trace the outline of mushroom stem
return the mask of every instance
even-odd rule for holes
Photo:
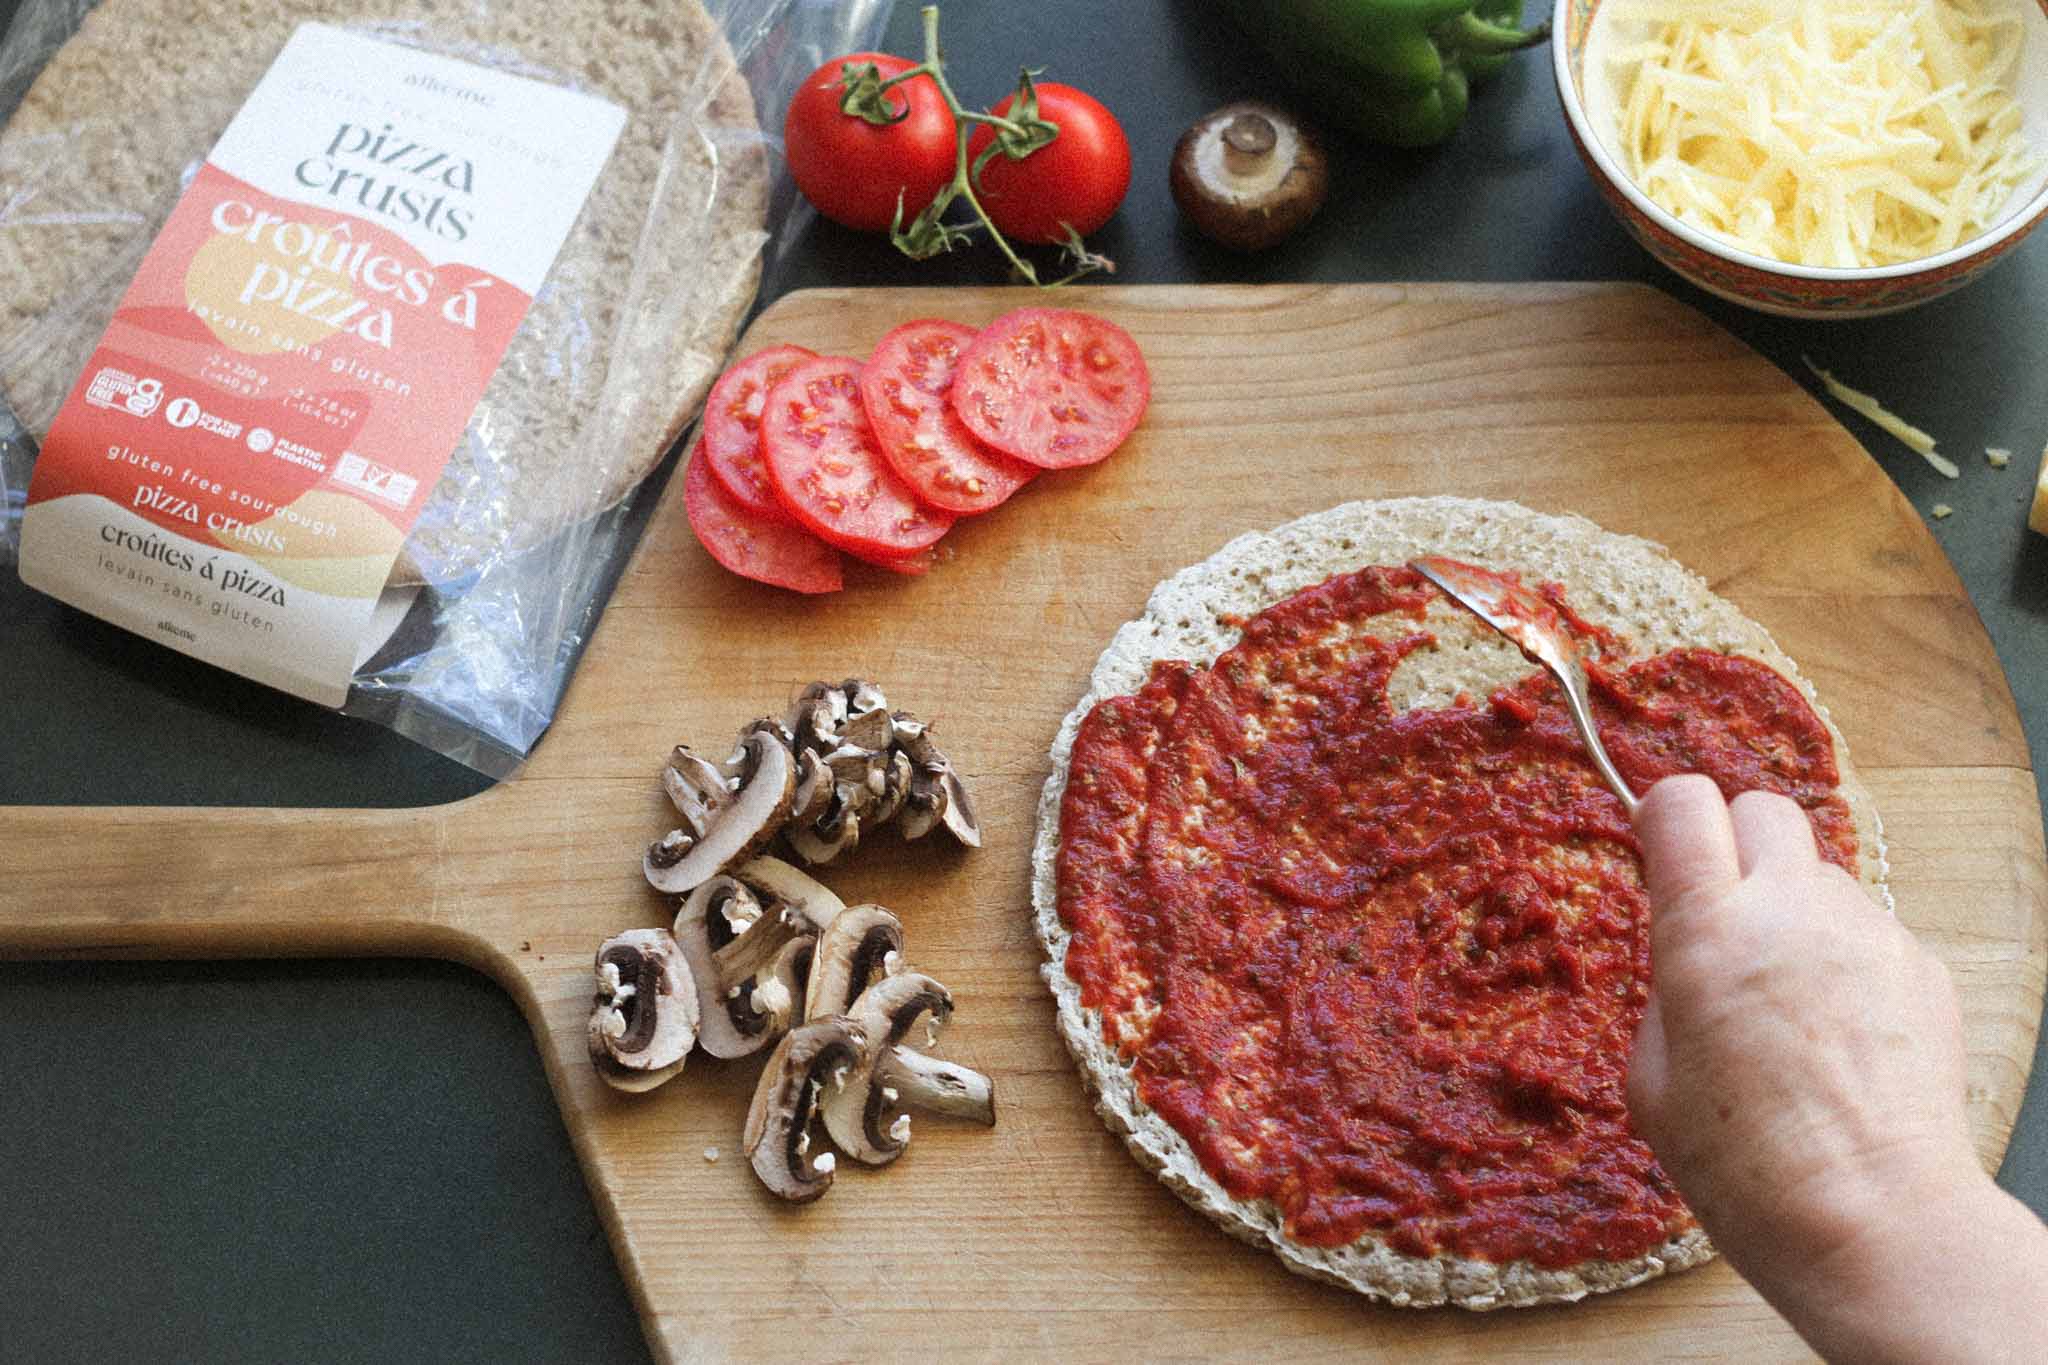
[[[763,855],[743,864],[733,874],[735,878],[773,901],[784,902],[802,915],[816,931],[823,932],[847,906],[835,893],[788,862]]]
[[[661,778],[664,789],[676,811],[682,816],[693,836],[701,839],[731,800],[731,792],[724,775],[717,767],[693,753],[684,746],[677,746],[662,771]]]
[[[751,926],[713,954],[712,959],[719,981],[728,986],[741,983],[760,974],[773,963],[791,941],[800,936],[808,937],[808,926],[789,922],[795,916],[773,913],[764,915]]]
[[[1234,175],[1250,175],[1275,148],[1279,136],[1271,120],[1256,111],[1247,111],[1236,115],[1222,132],[1225,164]]]
[[[975,1071],[899,1045],[884,1053],[876,1067],[876,1083],[897,1090],[900,1104],[945,1116],[974,1121],[990,1127],[996,1125],[992,1078]]]

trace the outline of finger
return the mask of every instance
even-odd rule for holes
[[[1701,775],[1669,777],[1657,783],[1640,803],[1635,816],[1635,830],[1642,852],[1649,892],[1658,914],[1652,925],[1665,920],[1667,910],[1710,897],[1734,886],[1741,876],[1728,809],[1713,781]]]
[[[1818,849],[1808,817],[1796,803],[1784,796],[1760,791],[1741,792],[1728,808],[1741,876],[1747,876],[1757,867],[1803,867],[1819,861]]]
[[[1654,985],[1634,1040],[1625,1089],[1631,1120],[1638,1134],[1654,1144],[1652,1137],[1667,1088],[1669,1061],[1659,996]]]

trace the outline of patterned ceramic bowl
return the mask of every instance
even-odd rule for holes
[[[2028,30],[2017,82],[2027,133],[2045,164],[2013,194],[1989,230],[1941,254],[1897,265],[1865,268],[1828,268],[1796,265],[1757,255],[1683,223],[1650,201],[1630,180],[1612,145],[1612,97],[1603,89],[1587,94],[1585,57],[1601,0],[1555,0],[1553,55],[1555,78],[1573,140],[1599,191],[1627,229],[1662,263],[1707,291],[1757,310],[1792,317],[1824,319],[1862,317],[1906,309],[1947,293],[1975,279],[2025,238],[2048,212],[2048,0],[2025,3]]]

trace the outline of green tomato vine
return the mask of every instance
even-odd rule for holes
[[[909,117],[908,102],[897,107],[887,98],[890,89],[921,77],[930,77],[955,121],[956,165],[953,179],[906,227],[900,195],[889,239],[910,259],[922,260],[971,242],[977,230],[984,229],[1020,279],[1041,287],[1056,287],[1096,271],[1114,272],[1114,261],[1091,251],[1070,227],[1061,258],[1074,268],[1061,278],[1043,282],[1032,264],[1020,256],[996,226],[977,195],[983,168],[997,155],[1019,161],[1053,142],[1059,135],[1058,125],[1041,117],[1031,68],[1022,70],[1008,116],[964,107],[947,80],[938,34],[939,8],[932,4],[923,8],[924,60],[885,81],[874,63],[849,64],[842,69],[841,112],[877,126],[889,126]],[[970,162],[969,143],[976,124],[992,128],[994,141]],[[963,225],[943,221],[954,202],[964,201],[979,222]]]

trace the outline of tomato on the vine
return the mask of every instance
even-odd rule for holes
[[[900,121],[882,126],[841,111],[845,68],[873,62],[884,81],[918,64],[893,55],[863,52],[828,61],[807,77],[792,100],[784,124],[785,151],[793,179],[806,198],[828,218],[857,230],[884,231],[895,221],[900,194],[903,222],[907,225],[953,180],[956,167],[956,125],[944,99],[930,75],[920,75],[884,93],[891,110],[908,112]]]
[[[1117,209],[1129,187],[1132,163],[1129,143],[1119,123],[1106,107],[1084,92],[1068,85],[1046,82],[1035,85],[1039,116],[1059,127],[1056,139],[1017,161],[998,153],[985,166],[975,193],[999,230],[1013,239],[1034,243],[1059,243],[1067,241],[1069,227],[1083,237],[1100,229]],[[994,139],[994,131],[986,124],[976,127],[969,144],[970,165]],[[994,107],[993,113],[1006,117],[1017,97],[1013,94]]]

